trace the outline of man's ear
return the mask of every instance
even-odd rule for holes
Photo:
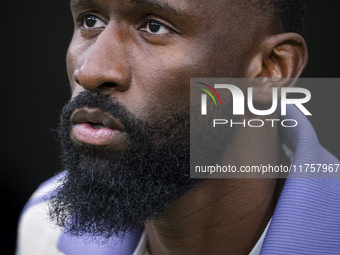
[[[272,99],[272,87],[279,87],[293,86],[296,79],[300,76],[307,64],[308,60],[308,49],[305,40],[299,35],[295,33],[283,33],[268,37],[259,45],[258,50],[251,60],[247,70],[247,77],[252,78],[256,78],[253,85],[254,93],[253,101],[262,104],[270,103]]]

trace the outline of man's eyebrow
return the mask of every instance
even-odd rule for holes
[[[156,9],[161,11],[165,11],[173,13],[178,15],[179,13],[179,11],[165,2],[165,3],[159,2],[161,1],[149,0],[128,0],[128,2],[137,4],[138,5],[142,5]],[[71,8],[74,8],[83,6],[87,6],[95,4],[95,1],[93,0],[71,0],[70,2]]]

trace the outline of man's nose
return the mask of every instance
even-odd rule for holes
[[[108,88],[118,91],[124,91],[129,88],[131,80],[130,69],[128,63],[125,43],[119,38],[117,30],[113,29],[109,30],[107,26],[98,36],[93,43],[87,49],[80,58],[81,64],[74,70],[74,78],[77,83],[87,90],[105,89]]]

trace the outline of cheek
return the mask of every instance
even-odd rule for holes
[[[75,43],[74,39],[73,39],[68,49],[66,59],[67,72],[71,88],[73,92],[74,88],[75,85],[73,76],[76,65],[76,59],[77,53],[79,53],[80,52],[78,48],[79,46]]]
[[[73,74],[74,72],[74,63],[73,61],[74,57],[72,53],[71,52],[71,48],[69,47],[67,54],[66,61],[67,73],[70,84],[72,91],[74,90]]]
[[[148,113],[148,118],[152,114],[157,116],[164,115],[164,116],[178,112],[189,112],[190,101],[190,78],[201,77],[202,73],[201,57],[194,48],[178,47],[174,48],[157,48],[147,51],[142,51],[134,54],[132,66],[134,67],[131,91],[137,92],[140,96],[140,100],[139,105],[144,105],[146,109],[141,114]]]
[[[70,84],[72,91],[79,88],[76,87],[76,83],[74,79],[74,72],[76,68],[80,66],[86,57],[87,49],[86,44],[75,35],[74,35],[68,49],[66,59],[67,72]]]

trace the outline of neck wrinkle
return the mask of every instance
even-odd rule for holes
[[[285,179],[271,179],[267,178],[255,179],[210,179],[197,183],[194,189],[187,193],[171,205],[155,220],[147,223],[145,227],[148,237],[148,246],[151,255],[201,255],[206,254],[223,255],[227,254],[240,255],[249,254],[262,234],[272,216],[284,183]],[[256,165],[265,164],[278,165],[282,164],[286,165],[290,162],[286,160],[278,134],[277,128],[266,128],[262,129],[241,129],[235,133],[234,142],[228,146],[223,157],[226,163],[239,167],[243,165]],[[277,118],[274,114],[271,118]]]
[[[277,190],[280,189],[280,182],[274,179],[218,179],[216,180],[208,180],[197,185],[197,188],[188,193],[172,205],[156,220],[146,224],[146,230],[148,237],[148,243],[151,254],[163,255],[174,254],[178,255],[187,254],[247,254],[251,251],[267,225],[273,213],[277,200]]]

